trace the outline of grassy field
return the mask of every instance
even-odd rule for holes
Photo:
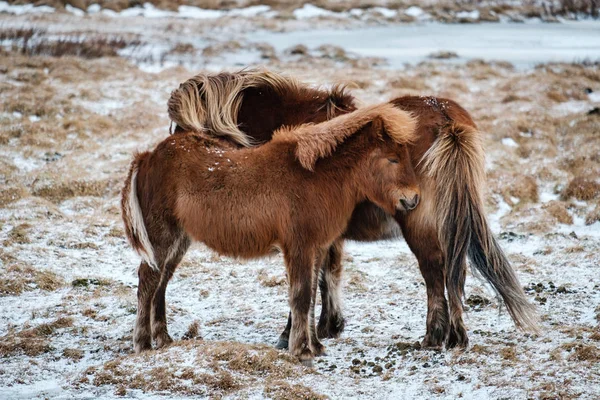
[[[329,355],[318,360],[314,369],[305,369],[296,360],[272,347],[287,316],[285,273],[281,257],[244,262],[218,257],[199,245],[194,247],[178,270],[167,293],[169,328],[176,342],[167,349],[132,355],[132,331],[136,308],[136,256],[126,244],[119,214],[119,193],[133,152],[150,148],[168,135],[167,99],[171,90],[202,68],[232,67],[221,58],[223,53],[242,54],[246,45],[233,31],[216,41],[211,35],[224,22],[185,23],[152,31],[156,37],[170,37],[169,45],[149,63],[141,50],[154,44],[138,32],[160,24],[141,20],[129,28],[101,18],[84,21],[67,14],[13,18],[2,16],[0,36],[4,44],[0,59],[0,270],[0,390],[5,398],[60,397],[121,397],[148,398],[200,396],[215,398],[457,398],[597,398],[600,394],[600,255],[600,66],[594,63],[541,65],[531,70],[515,70],[509,63],[474,61],[458,65],[435,59],[397,71],[376,67],[380,60],[356,57],[339,48],[281,54],[263,44],[255,44],[266,66],[315,84],[348,83],[364,105],[406,94],[433,95],[453,98],[470,111],[485,137],[488,180],[486,203],[492,226],[542,319],[541,335],[520,334],[481,282],[469,275],[467,293],[470,349],[439,352],[419,349],[425,326],[426,300],[424,284],[412,255],[403,240],[370,244],[351,243],[346,250],[344,295],[348,328],[340,339],[325,341]],[[195,60],[200,67],[149,68],[162,60]],[[186,47],[185,32],[207,36],[205,49]]]

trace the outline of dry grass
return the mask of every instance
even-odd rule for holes
[[[567,187],[563,190],[562,194],[563,198],[567,199],[573,197],[577,199],[586,201],[594,199],[600,195],[600,184],[596,181],[590,178],[586,178],[581,176],[577,176],[568,183]]]
[[[581,361],[585,361],[593,363],[597,363],[600,362],[600,350],[597,346],[591,345],[578,345],[574,348],[574,352],[571,354],[570,358],[574,360]]]
[[[108,179],[96,181],[92,180],[79,180],[63,182],[56,178],[54,179],[46,179],[35,184],[32,193],[33,195],[45,198],[55,202],[59,202],[69,198],[81,196],[92,196],[101,197],[106,194],[110,184]]]
[[[329,398],[329,397],[315,393],[312,389],[300,384],[290,384],[284,381],[275,381],[267,385],[264,390],[264,393],[270,398],[282,400],[324,400]]]
[[[285,276],[269,276],[266,270],[263,269],[258,272],[258,279],[261,284],[266,287],[287,286],[287,281]]]
[[[43,353],[49,352],[53,350],[49,337],[53,335],[58,330],[67,328],[73,326],[73,319],[68,317],[61,317],[50,323],[41,324],[35,327],[23,330],[15,334],[11,332],[0,338],[0,357],[8,357],[23,354],[33,357]]]
[[[31,230],[32,226],[26,223],[25,224],[21,224],[14,227],[9,231],[8,235],[8,239],[4,241],[4,246],[9,246],[13,244],[26,244],[31,242],[28,232]]]
[[[91,383],[95,386],[111,385],[124,389],[139,389],[150,392],[161,392],[168,391],[173,394],[200,395],[213,397],[231,393],[263,383],[265,378],[279,380],[299,376],[303,370],[296,359],[286,353],[282,353],[268,346],[256,346],[225,342],[186,341],[177,343],[168,349],[139,355],[122,357],[106,363],[100,367],[90,367],[78,380],[81,385]],[[323,398],[301,385],[292,385],[290,393],[299,397],[285,397],[296,399],[306,395],[316,399]],[[193,355],[195,368],[181,366],[177,361],[181,354],[186,354],[186,358]],[[149,362],[155,366],[141,373],[132,373],[132,366]],[[276,381],[270,387],[271,393],[280,393],[284,383]],[[199,368],[207,372],[197,373]]]
[[[458,58],[458,54],[454,52],[450,51],[438,51],[440,52],[435,52],[428,55],[429,58],[436,59],[447,59]]]
[[[543,209],[554,218],[555,218],[557,222],[565,224],[573,224],[573,219],[572,215],[568,212],[567,208],[564,202],[556,201],[551,201],[543,204]]]
[[[118,51],[128,47],[136,48],[143,44],[138,40],[119,37],[66,35],[57,39],[46,37],[46,31],[38,28],[2,28],[0,31],[0,40],[11,41],[13,51],[18,51],[25,55],[32,56],[45,56],[56,57],[73,56],[87,59],[91,59],[105,57],[115,57],[119,55]]]
[[[18,263],[9,265],[5,268],[0,269],[2,276],[0,283],[0,296],[17,296],[26,291],[30,291],[38,289],[45,291],[54,291],[63,286],[64,282],[58,275],[53,272],[45,270],[40,270]]]
[[[184,340],[201,339],[200,330],[200,325],[198,321],[193,321],[189,326],[186,332],[183,337]]]
[[[508,182],[503,192],[504,199],[507,203],[512,205],[515,204],[514,198],[518,199],[518,204],[535,203],[539,201],[538,186],[535,177],[524,175],[516,175]]]

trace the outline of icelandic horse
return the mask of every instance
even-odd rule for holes
[[[138,307],[134,338],[135,352],[151,348],[151,340],[155,338],[158,348],[170,343],[165,312],[165,290],[170,279],[192,241],[201,242],[220,254],[244,258],[253,258],[268,255],[278,246],[283,252],[289,284],[289,301],[292,317],[288,350],[305,365],[312,365],[313,356],[325,354],[315,330],[313,298],[316,294],[319,270],[328,249],[345,231],[356,206],[368,199],[390,215],[412,209],[418,204],[419,191],[407,147],[414,139],[415,122],[409,114],[387,103],[358,110],[321,123],[278,129],[267,144],[243,149],[224,150],[218,140],[199,131],[173,135],[158,144],[154,150],[136,155],[123,188],[121,206],[127,239],[143,260],[139,268]]]
[[[467,256],[473,269],[489,283],[502,300],[516,326],[524,330],[538,332],[535,307],[528,302],[516,275],[492,233],[484,213],[483,192],[485,179],[482,135],[466,110],[452,100],[428,96],[404,96],[389,101],[397,108],[411,113],[417,120],[417,139],[408,147],[421,191],[421,205],[409,213],[400,212],[390,217],[368,200],[357,208],[343,238],[333,243],[326,255],[319,284],[323,306],[318,324],[318,337],[338,337],[345,325],[341,309],[340,292],[343,239],[371,241],[394,236],[398,227],[416,258],[426,285],[427,297],[426,331],[422,344],[424,348],[467,347],[468,338],[462,315]],[[329,90],[310,87],[294,79],[266,70],[243,70],[235,73],[199,74],[186,81],[173,91],[168,102],[169,117],[175,125],[173,134],[183,131],[203,131],[226,142],[225,148],[243,148],[266,144],[280,126],[317,122],[357,110],[355,99],[342,86],[334,86]],[[279,340],[278,347],[286,347],[292,320],[288,317],[288,323]]]

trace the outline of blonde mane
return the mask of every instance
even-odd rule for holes
[[[240,130],[238,124],[238,115],[243,98],[242,93],[245,89],[256,87],[269,87],[283,97],[289,96],[295,93],[302,94],[309,90],[314,90],[293,78],[263,69],[245,69],[234,73],[204,74],[199,74],[180,84],[179,88],[172,92],[168,102],[168,113],[170,118],[177,126],[186,131],[199,132],[205,132],[215,136],[225,137],[242,146],[249,147],[253,145],[252,140],[248,135]],[[339,109],[337,103],[348,97],[345,91],[345,86],[336,85],[327,92],[328,98],[325,104],[328,118],[333,118]]]
[[[416,120],[410,114],[395,107],[390,103],[382,104],[363,108],[348,114],[337,117],[329,121],[318,124],[306,124],[299,127],[284,127],[275,132],[272,141],[297,141],[296,158],[305,169],[312,171],[318,159],[325,158],[331,155],[340,143],[357,132],[368,123],[376,119],[380,119],[387,134],[396,142],[402,144],[414,143],[415,139]]]

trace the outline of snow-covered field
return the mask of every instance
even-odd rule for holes
[[[323,40],[313,45],[297,29],[328,29],[332,16],[310,16],[311,8],[290,21],[256,14],[197,19],[171,15],[107,15],[94,9],[92,13],[0,13],[0,99],[0,399],[59,398],[307,398],[592,398],[600,397],[600,77],[596,46],[589,45],[588,63],[515,68],[502,57],[479,57],[499,61],[486,63],[458,50],[459,63],[434,59],[397,70],[380,58],[354,51],[348,41]],[[125,241],[119,213],[119,192],[133,151],[148,149],[168,135],[167,100],[171,89],[200,70],[234,69],[256,62],[314,84],[353,83],[353,93],[367,105],[405,94],[430,94],[454,98],[471,113],[485,135],[488,176],[487,206],[492,225],[533,303],[538,305],[543,330],[538,336],[519,333],[483,283],[469,275],[466,300],[470,347],[465,351],[424,351],[416,344],[425,335],[426,291],[415,260],[403,240],[366,244],[346,244],[344,297],[347,327],[341,338],[324,342],[329,352],[309,370],[273,346],[287,319],[286,284],[282,257],[242,262],[217,256],[198,244],[187,254],[167,290],[169,329],[176,342],[169,348],[140,355],[132,355],[131,337],[136,308],[136,266],[140,262]],[[82,48],[99,36],[123,39],[115,57],[51,56],[23,55],[19,49],[52,51],[43,41],[76,40]],[[270,41],[274,31],[292,31],[289,45]],[[31,27],[39,30],[26,42],[9,30]],[[521,31],[531,39],[549,26],[533,23]],[[251,31],[257,26],[270,33],[259,42]],[[458,29],[434,25],[437,37]],[[339,26],[354,26],[346,14]],[[436,50],[453,50],[442,43]],[[540,41],[539,53],[548,42]]]

